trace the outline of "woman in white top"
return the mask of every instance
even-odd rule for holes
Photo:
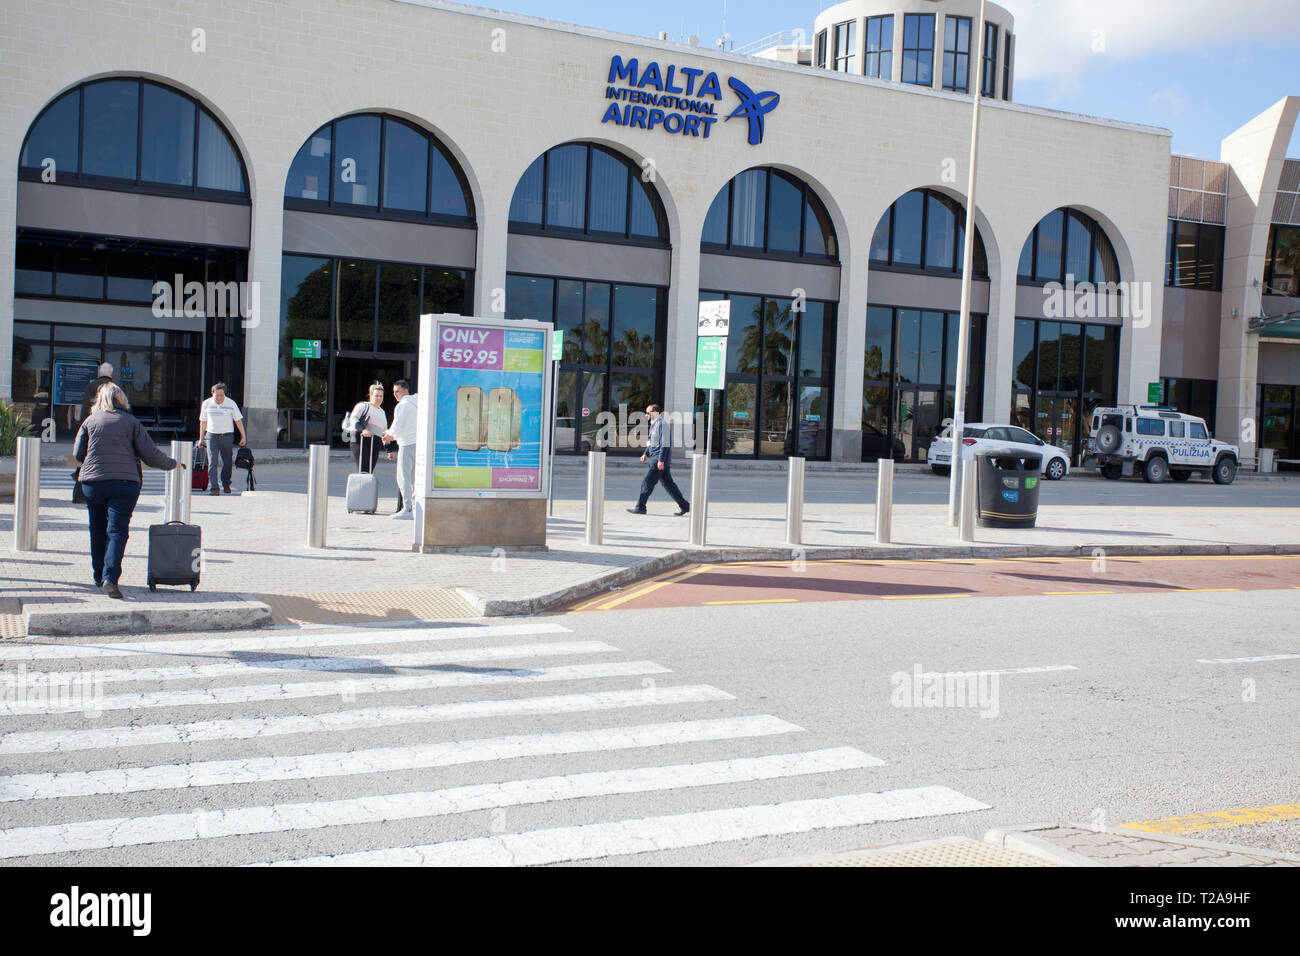
[[[381,406],[385,395],[385,389],[382,383],[376,382],[369,387],[369,401],[358,402],[350,413],[349,422],[353,427],[355,436],[352,441],[352,453],[360,471],[372,472],[380,454],[382,446],[381,437],[387,428],[387,417]],[[363,444],[369,460],[363,463],[360,458]],[[364,424],[360,427],[355,426],[364,416]]]

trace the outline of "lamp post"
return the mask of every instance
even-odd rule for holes
[[[962,451],[970,340],[970,308],[972,285],[975,226],[974,217],[980,105],[983,84],[985,24],[985,0],[981,0],[977,31],[975,82],[971,84],[973,97],[968,185],[965,208],[965,233],[963,239],[963,263],[954,410],[952,430],[952,458],[950,472],[948,522],[951,527],[957,527],[960,507],[963,464]]]

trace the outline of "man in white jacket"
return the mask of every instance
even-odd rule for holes
[[[384,442],[397,441],[398,451],[396,471],[401,507],[391,518],[407,520],[413,519],[415,465],[418,424],[418,396],[410,392],[409,381],[400,378],[392,386],[393,395],[397,401],[392,423],[383,435]]]

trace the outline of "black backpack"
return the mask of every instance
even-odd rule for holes
[[[238,468],[247,470],[247,490],[251,491],[255,490],[255,483],[253,474],[254,462],[254,457],[251,449],[245,446],[239,446],[236,452],[234,466]]]

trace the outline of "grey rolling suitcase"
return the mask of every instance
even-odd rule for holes
[[[189,585],[192,591],[198,587],[200,576],[201,530],[199,526],[174,521],[150,526],[147,572],[147,582],[150,590],[155,592],[158,584],[171,585]]]
[[[346,490],[346,506],[349,513],[357,512],[374,514],[378,507],[378,486],[377,477],[372,473],[363,472],[361,468],[369,463],[370,446],[366,444],[366,440],[374,441],[373,437],[364,435],[357,437],[360,443],[360,452],[358,456],[358,472],[349,475]]]

